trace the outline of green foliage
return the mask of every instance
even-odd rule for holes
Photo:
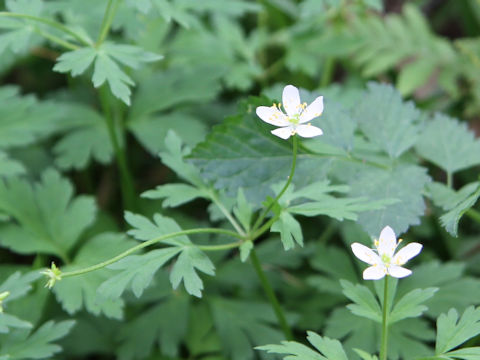
[[[88,196],[79,196],[73,199],[73,187],[69,181],[61,177],[59,173],[53,170],[47,170],[42,175],[41,182],[32,187],[27,181],[12,178],[0,183],[0,209],[15,219],[18,223],[8,223],[3,225],[3,236],[1,240],[2,245],[10,248],[16,252],[24,254],[30,254],[38,252],[56,255],[68,262],[68,252],[76,244],[82,233],[94,220],[96,209],[93,199]]]
[[[442,114],[436,114],[434,118],[427,123],[416,145],[416,149],[421,156],[437,165],[449,173],[453,173],[470,167],[479,164],[479,160],[475,155],[480,149],[480,141],[474,139],[474,135],[470,132],[464,124],[460,123],[456,120]]]
[[[57,323],[49,320],[34,332],[26,331],[25,330],[13,332],[4,337],[0,337],[0,357],[7,359],[41,359],[50,357],[61,350],[61,346],[51,343],[67,335],[74,324],[74,321],[64,321]]]
[[[157,55],[135,46],[110,43],[105,43],[98,47],[87,47],[67,52],[62,55],[57,59],[57,64],[52,69],[61,73],[71,73],[72,76],[77,76],[82,74],[94,63],[94,69],[92,79],[93,85],[97,88],[107,82],[114,96],[122,100],[125,104],[130,105],[130,98],[131,92],[130,87],[134,85],[134,82],[121,67],[119,64],[135,69],[139,68],[141,64],[160,60],[162,56]]]
[[[327,337],[323,337],[313,332],[308,332],[307,340],[318,350],[314,351],[304,345],[297,342],[289,341],[283,341],[281,345],[268,345],[257,347],[257,349],[266,351],[270,353],[283,354],[289,354],[284,359],[326,360],[347,360],[347,357],[340,342],[337,340],[332,340]]]

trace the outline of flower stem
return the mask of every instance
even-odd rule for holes
[[[273,289],[264,272],[255,250],[253,247],[250,253],[250,257],[253,267],[254,267],[260,281],[265,293],[269,300],[284,334],[287,340],[293,340],[293,335],[291,330],[286,320],[285,315],[275,294]]]
[[[164,235],[141,243],[131,248],[112,258],[97,264],[82,269],[66,272],[61,274],[62,278],[80,275],[90,272],[98,270],[118,261],[139,250],[167,239],[179,236],[196,234],[207,233],[215,233],[222,234],[238,238],[242,238],[239,234],[225,229],[209,228],[199,228],[195,229],[185,230]],[[234,243],[219,245],[211,245],[199,246],[199,248],[205,251],[212,251],[223,250],[233,248],[240,246],[241,242],[234,242]]]
[[[297,156],[298,146],[298,138],[295,134],[293,137],[293,154],[292,165],[291,170],[286,183],[282,190],[280,192],[265,210],[261,214],[258,218],[253,227],[253,231],[257,230],[260,225],[268,213],[271,209],[278,201],[285,192],[291,183],[295,172]]]
[[[380,355],[380,360],[387,360],[388,346],[387,347],[388,341],[388,317],[389,313],[388,294],[388,280],[389,276],[387,274],[384,279],[385,279],[384,284],[384,296],[383,305],[382,328],[381,342]]]
[[[95,46],[98,47],[103,43],[106,38],[111,26],[118,6],[119,2],[118,0],[108,0],[108,2],[104,15],[101,26],[100,34],[96,43]]]
[[[320,83],[320,87],[324,87],[328,86],[331,82],[332,80],[335,63],[335,61],[333,57],[328,57],[325,61],[324,65],[324,69],[322,75],[322,77]]]
[[[127,164],[125,149],[120,144],[117,135],[116,128],[111,109],[110,98],[108,90],[104,84],[99,90],[99,95],[111,143],[113,147],[115,154],[117,165],[120,172],[120,182],[124,207],[125,209],[134,210],[136,201],[133,178],[132,177]]]
[[[229,221],[234,228],[240,235],[245,236],[246,236],[246,234],[244,230],[230,213],[220,200],[215,192],[216,191],[211,191],[210,195],[210,199],[215,203],[220,210]]]

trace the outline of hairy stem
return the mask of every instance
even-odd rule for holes
[[[380,355],[380,360],[387,360],[388,346],[388,316],[389,312],[388,295],[388,280],[389,276],[387,274],[384,279],[384,296],[383,305],[382,328],[381,342]]]
[[[269,281],[264,272],[255,250],[254,247],[250,253],[250,258],[253,266],[257,274],[266,295],[271,304],[280,325],[285,336],[286,340],[293,340],[293,335],[291,330],[286,320],[286,318],[282,308]]]
[[[141,243],[131,248],[112,258],[97,264],[78,270],[62,273],[62,278],[75,276],[98,270],[116,262],[139,250],[167,239],[179,236],[196,234],[207,233],[215,233],[222,234],[238,238],[242,238],[239,234],[225,229],[207,228],[200,228],[194,229],[185,230],[164,235]],[[222,245],[211,245],[199,246],[199,248],[205,251],[212,251],[223,250],[237,247],[242,243],[240,242],[231,243]]]
[[[295,172],[297,156],[298,146],[298,138],[295,134],[293,137],[293,154],[292,165],[291,170],[286,183],[282,190],[280,192],[265,210],[261,214],[258,218],[253,227],[253,231],[257,230],[260,225],[271,209],[278,201],[285,192],[291,183]]]
[[[120,172],[120,182],[124,207],[126,209],[134,210],[135,208],[136,201],[133,178],[129,170],[126,158],[125,149],[120,144],[117,135],[117,131],[111,109],[110,96],[105,84],[99,90],[101,104],[109,135],[115,154],[117,165]]]

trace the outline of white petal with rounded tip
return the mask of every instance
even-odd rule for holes
[[[420,253],[423,247],[424,246],[420,244],[415,242],[407,245],[398,251],[395,255],[392,260],[392,263],[396,265],[402,265]]]
[[[277,108],[273,106],[269,107],[265,106],[261,106],[256,108],[256,113],[263,121],[276,126],[288,126],[289,122],[284,114]]]
[[[271,131],[271,133],[283,139],[287,139],[292,135],[293,129],[290,127],[283,127]]]
[[[395,234],[392,228],[388,226],[387,226],[380,232],[379,243],[377,249],[380,256],[380,257],[385,254],[386,255],[391,258],[393,255],[397,245],[397,242]]]
[[[298,125],[296,128],[297,133],[301,136],[307,138],[318,136],[323,134],[323,132],[320,128],[310,125]]]
[[[320,96],[315,99],[301,114],[299,118],[301,124],[309,121],[321,115],[323,111],[324,106],[323,103],[323,96]]]
[[[372,250],[366,246],[362,244],[358,243],[352,243],[351,246],[353,252],[356,257],[365,262],[371,265],[375,265],[380,264],[382,263],[380,257]]]
[[[388,269],[388,274],[396,278],[403,278],[412,274],[412,271],[408,269],[404,268],[400,266],[395,265],[391,265]]]
[[[297,88],[291,85],[288,85],[284,88],[282,96],[283,106],[285,109],[288,116],[292,117],[299,114],[301,110],[300,99],[299,92]]]
[[[363,273],[363,279],[368,280],[378,280],[383,278],[386,274],[385,268],[382,266],[373,266],[366,268]]]

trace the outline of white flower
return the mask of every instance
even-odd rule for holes
[[[286,114],[281,110],[281,104],[274,104],[270,107],[264,106],[257,107],[256,114],[264,121],[275,126],[281,127],[270,132],[275,135],[283,139],[287,139],[291,136],[297,134],[303,137],[309,138],[322,135],[323,131],[320,128],[313,126],[308,122],[322,114],[323,110],[323,96],[318,97],[307,107],[307,103],[301,103],[298,89],[292,85],[288,85],[284,88],[282,98],[283,104]]]
[[[374,241],[375,251],[359,243],[353,243],[351,246],[353,252],[356,257],[372,266],[364,270],[363,277],[366,280],[377,280],[383,278],[386,274],[398,278],[402,278],[410,275],[412,271],[402,267],[407,261],[419,254],[423,246],[415,242],[407,245],[401,249],[395,254],[395,251],[401,240],[397,243],[396,237],[394,231],[387,225],[381,232],[379,239]]]

